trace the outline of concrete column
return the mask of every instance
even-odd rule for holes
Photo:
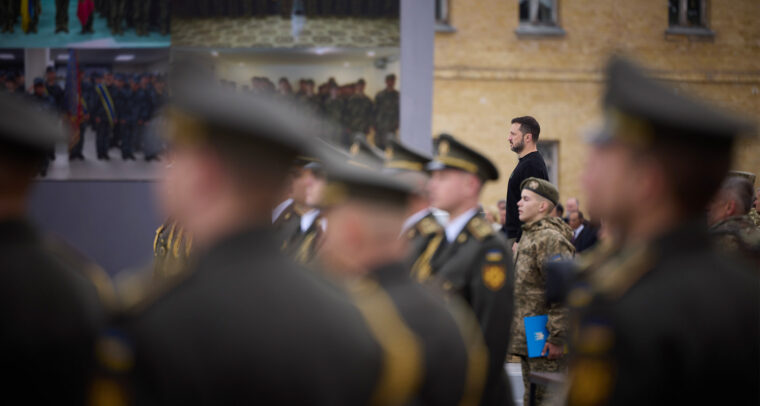
[[[400,111],[400,136],[403,143],[426,153],[432,153],[431,132],[432,128],[433,66],[435,10],[435,0],[401,0],[400,26],[401,34]]]
[[[24,56],[25,72],[24,70],[26,91],[28,92],[32,85],[35,77],[40,77],[44,78],[45,70],[51,64],[50,55],[50,48],[26,48],[24,51]]]

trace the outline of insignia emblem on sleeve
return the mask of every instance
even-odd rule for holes
[[[499,264],[488,264],[483,267],[482,276],[485,286],[491,290],[496,291],[502,288],[506,280],[506,272],[504,266]]]

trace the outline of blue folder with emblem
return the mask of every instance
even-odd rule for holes
[[[541,353],[544,347],[549,334],[546,326],[548,321],[548,315],[538,315],[540,316],[524,317],[524,323],[528,355],[529,358],[541,357]]]

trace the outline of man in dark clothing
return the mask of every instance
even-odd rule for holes
[[[573,238],[572,242],[576,250],[576,254],[593,247],[596,243],[598,239],[598,229],[585,219],[583,213],[579,211],[569,213],[569,224],[573,231]]]
[[[57,111],[63,112],[65,110],[64,93],[62,88],[57,82],[56,73],[54,68],[51,66],[46,69],[46,76],[45,87],[48,95],[53,98]]]
[[[103,317],[96,290],[84,275],[86,270],[68,257],[68,253],[44,236],[27,220],[26,209],[32,180],[45,160],[47,152],[64,138],[57,119],[34,105],[30,99],[4,92],[0,97],[0,215],[0,322],[0,345],[3,350],[3,366],[14,372],[6,376],[1,386],[6,399],[23,399],[26,404],[85,404],[85,390],[92,360],[94,336]]]
[[[508,140],[512,151],[518,154],[518,163],[510,176],[508,183],[506,220],[502,229],[508,240],[508,247],[512,248],[515,243],[519,241],[522,231],[522,224],[519,219],[517,204],[521,195],[520,185],[526,179],[532,177],[548,180],[548,172],[543,157],[537,149],[540,127],[536,119],[530,116],[512,118]]]

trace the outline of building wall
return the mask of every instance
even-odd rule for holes
[[[437,32],[435,39],[433,134],[447,131],[465,140],[494,160],[503,175],[498,182],[486,187],[482,202],[491,204],[506,194],[506,181],[517,161],[516,155],[509,150],[506,139],[511,117],[530,114],[536,117],[542,127],[540,139],[559,140],[559,187],[562,198],[579,195],[583,207],[584,198],[579,182],[586,155],[586,147],[582,141],[583,134],[601,121],[600,96],[603,90],[603,65],[611,53],[619,52],[637,59],[667,84],[748,116],[760,122],[760,26],[760,2],[753,0],[708,1],[708,25],[715,34],[712,38],[666,35],[668,20],[665,0],[575,0],[571,1],[559,0],[559,24],[567,33],[561,37],[518,37],[515,33],[518,23],[518,6],[516,1],[500,0],[449,0],[450,24],[457,30],[452,33]],[[760,140],[742,142],[737,150],[735,168],[760,174]]]

